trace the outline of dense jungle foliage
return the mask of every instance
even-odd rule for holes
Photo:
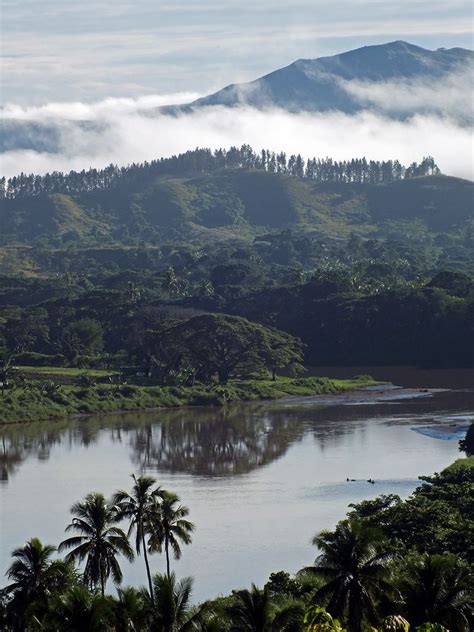
[[[226,151],[197,150],[147,164],[78,173],[19,176],[8,183],[0,207],[0,344],[4,365],[62,366],[120,370],[127,366],[159,383],[178,384],[223,379],[216,364],[210,369],[200,369],[195,350],[193,358],[174,347],[174,357],[156,359],[159,337],[169,343],[172,332],[187,331],[200,318],[236,316],[296,338],[304,363],[319,365],[408,364],[423,366],[467,367],[474,363],[474,244],[472,182],[442,176],[431,157],[405,168],[395,161],[380,163],[363,159],[340,163],[331,160],[309,161],[244,146]],[[302,362],[273,363],[253,358],[254,374],[286,368]],[[241,361],[229,373],[234,377],[246,374]]]
[[[0,276],[0,336],[5,354],[14,355],[15,364],[70,366],[105,368],[131,366],[147,371],[149,354],[142,352],[147,332],[153,332],[209,314],[231,314],[287,333],[303,341],[304,363],[316,365],[374,365],[407,364],[423,366],[470,367],[474,360],[474,285],[472,273],[445,270],[431,275],[412,266],[365,259],[358,262],[321,263],[313,268],[273,265],[251,257],[251,249],[225,246],[208,251],[177,248],[160,258],[155,250],[137,249],[130,253],[122,271],[100,270],[85,272],[67,271],[46,277],[30,276]],[[70,256],[75,268],[78,260]]]

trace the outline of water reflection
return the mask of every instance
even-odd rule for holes
[[[87,418],[79,420],[20,425],[3,429],[0,435],[0,469],[2,482],[7,483],[23,462],[30,458],[48,460],[55,445],[65,448],[80,446],[88,447],[96,443],[104,433],[112,443],[130,443],[131,459],[137,469],[158,469],[170,471],[179,471],[209,476],[225,476],[245,473],[269,463],[283,455],[291,444],[303,435],[303,423],[287,410],[275,411],[270,414],[262,413],[259,407],[248,408],[237,407],[226,409],[187,409],[148,414],[140,414]]]
[[[303,435],[303,422],[287,411],[275,411],[270,414],[258,414],[249,410],[241,409],[226,414],[221,411],[208,414],[202,419],[177,418],[172,421],[154,425],[148,425],[132,433],[131,446],[133,463],[144,469],[158,469],[174,472],[178,471],[207,476],[226,476],[246,473],[269,463],[282,456],[292,443]]]
[[[5,427],[0,432],[0,481],[6,484],[27,459],[49,460],[55,447],[71,450],[79,446],[90,447],[106,436],[109,443],[128,445],[130,449],[130,459],[137,470],[158,470],[216,477],[245,474],[268,464],[283,456],[291,445],[300,440],[305,433],[311,433],[323,453],[328,447],[337,448],[346,434],[358,427],[363,436],[368,420],[383,417],[386,424],[439,423],[448,412],[451,416],[474,408],[474,391],[445,391],[426,397],[427,394],[402,392],[391,401],[387,401],[386,394],[367,392],[363,397],[350,394],[339,399],[337,405],[319,399],[242,405],[225,408],[192,408],[143,414],[112,415]],[[465,418],[459,421],[466,426]]]

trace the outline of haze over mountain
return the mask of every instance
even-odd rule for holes
[[[109,163],[124,164],[149,160],[182,152],[196,146],[216,148],[247,143],[309,155],[330,156],[338,160],[359,156],[380,160],[395,156],[407,163],[418,159],[420,154],[433,155],[444,173],[470,178],[474,169],[469,157],[471,143],[473,72],[474,52],[460,48],[429,50],[401,41],[368,46],[330,57],[297,61],[248,84],[233,84],[213,94],[193,100],[189,95],[151,96],[135,99],[108,99],[94,103],[52,103],[37,107],[5,106],[0,124],[0,146],[3,174],[9,176],[23,172],[44,173],[48,171],[103,167]]]
[[[474,51],[460,48],[428,50],[403,41],[396,41],[387,44],[368,46],[333,56],[316,59],[300,59],[288,66],[248,83],[230,85],[215,93],[196,100],[188,105],[176,108],[165,108],[165,111],[180,111],[207,106],[233,106],[247,105],[259,108],[277,107],[294,112],[335,110],[347,113],[354,113],[366,108],[371,99],[370,92],[364,93],[364,86],[368,89],[376,83],[399,83],[423,86],[434,80],[450,82],[452,75],[465,75],[468,82],[474,59]],[[427,102],[421,110],[428,111],[433,108]],[[466,111],[466,118],[471,114]]]

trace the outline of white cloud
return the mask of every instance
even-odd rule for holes
[[[43,121],[76,121],[85,120],[94,121],[101,120],[116,116],[122,116],[132,113],[149,110],[163,106],[187,103],[196,99],[200,96],[198,93],[184,92],[175,94],[161,95],[147,95],[136,98],[118,98],[114,97],[91,103],[74,102],[70,103],[55,102],[39,106],[26,107],[10,103],[6,104],[2,111],[2,116],[4,120]]]
[[[332,157],[337,160],[365,156],[369,159],[398,159],[405,163],[420,160],[423,155],[433,154],[444,173],[473,178],[472,140],[471,129],[451,119],[432,114],[412,116],[402,122],[366,111],[353,116],[338,113],[292,114],[279,110],[261,111],[246,107],[230,109],[219,107],[205,108],[190,114],[176,116],[154,115],[153,107],[176,98],[154,95],[138,99],[109,99],[93,104],[57,103],[41,108],[23,108],[7,107],[7,114],[26,121],[54,122],[60,133],[60,145],[56,154],[28,150],[8,151],[1,156],[2,172],[9,177],[21,171],[40,173],[55,170],[86,169],[90,166],[100,167],[113,162],[121,165],[171,155],[197,147],[217,148],[250,143],[256,150],[263,147],[307,156]],[[86,126],[77,123],[86,117],[95,124]]]
[[[461,122],[468,123],[474,121],[474,64],[469,64],[436,80],[432,78],[423,78],[383,81],[341,81],[341,86],[363,104],[369,106],[376,106],[378,110],[390,114],[409,114],[415,112],[433,113],[441,115],[446,112]]]

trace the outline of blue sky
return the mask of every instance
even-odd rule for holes
[[[472,48],[472,9],[470,0],[292,0],[134,0],[3,0],[1,20],[2,38],[2,103],[11,102],[31,105],[57,101],[92,101],[111,96],[134,96],[153,94],[172,94],[184,91],[207,93],[229,83],[249,80],[298,59],[330,55],[363,45],[401,39],[429,48],[458,46]]]

